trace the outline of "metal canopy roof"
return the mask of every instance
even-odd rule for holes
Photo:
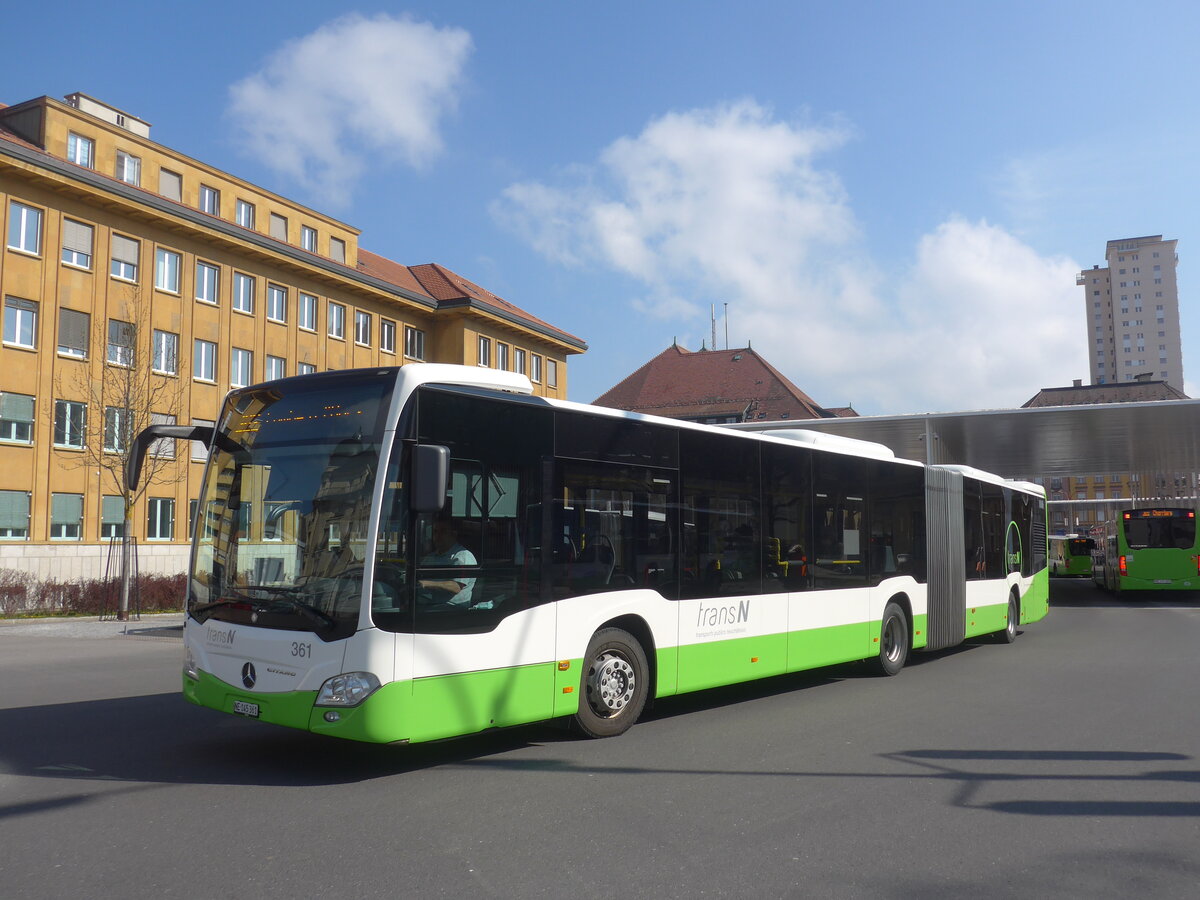
[[[750,430],[807,429],[885,444],[898,456],[932,463],[965,464],[1009,478],[1109,473],[1200,472],[1200,399],[964,412],[753,423],[732,427]]]

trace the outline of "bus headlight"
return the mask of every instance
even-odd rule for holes
[[[183,667],[184,675],[190,679],[195,680],[199,680],[198,668],[195,662],[191,647],[187,646],[185,649],[185,655]]]
[[[359,705],[380,687],[379,679],[370,672],[353,672],[338,675],[326,680],[322,686],[315,702],[315,706],[350,707]]]

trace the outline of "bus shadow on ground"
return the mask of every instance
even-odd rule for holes
[[[374,745],[340,740],[239,718],[190,705],[177,694],[165,694],[0,710],[0,772],[18,776],[147,784],[202,784],[276,786],[309,786],[354,783],[446,764],[477,759],[563,738],[563,730],[542,724],[491,731],[450,741],[416,745]]]

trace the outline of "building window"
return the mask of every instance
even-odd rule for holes
[[[233,310],[253,315],[254,307],[255,286],[253,277],[239,272],[234,272]]]
[[[280,323],[287,323],[287,290],[283,286],[268,283],[268,295],[267,318],[272,321]]]
[[[330,301],[328,305],[328,336],[333,338],[344,339],[345,323],[345,307],[341,304]]]
[[[178,348],[178,334],[155,329],[152,336],[152,370],[161,374],[177,374]]]
[[[491,365],[491,339],[484,336],[479,336],[477,344],[477,362],[479,366],[487,367]]]
[[[269,231],[271,236],[276,239],[281,241],[286,242],[288,238],[288,221],[286,217],[275,213],[269,213]]]
[[[360,310],[355,312],[355,343],[369,347],[371,338],[371,317],[369,313]]]
[[[315,253],[317,250],[317,232],[314,228],[307,226],[301,226],[301,246],[304,250]]]
[[[88,354],[90,325],[90,314],[67,309],[60,309],[58,344],[58,354],[86,360]]]
[[[124,533],[124,501],[121,496],[113,495],[104,495],[101,501],[101,521],[100,538],[105,539],[121,538]]]
[[[557,388],[558,384],[558,364],[556,360],[550,359],[546,359],[546,381],[547,387],[553,388]]]
[[[191,446],[190,456],[192,461],[203,462],[207,460],[209,447],[201,441],[194,440],[190,442]],[[212,420],[200,419],[192,418],[192,424],[199,426],[214,426],[216,421]]]
[[[317,296],[301,292],[299,296],[298,307],[298,327],[303,330],[310,331],[316,331],[317,305]]]
[[[238,348],[232,348],[231,355],[231,387],[244,387],[252,383],[252,374],[253,356],[252,351]]]
[[[425,355],[424,345],[425,343],[425,335],[424,331],[413,327],[405,326],[405,356],[417,360],[425,360]]]
[[[339,263],[346,263],[346,243],[341,239],[330,237],[330,258]]]
[[[0,392],[0,441],[27,444],[32,443],[32,427],[34,419],[34,397],[10,392]]]
[[[140,186],[141,164],[141,159],[124,151],[118,150],[116,156],[115,177],[124,182],[136,186]]]
[[[28,538],[30,506],[30,493],[21,491],[0,490],[0,539],[6,539],[11,540]]]
[[[209,382],[215,382],[217,343],[196,339],[194,343],[193,374],[194,379]]]
[[[197,261],[196,270],[196,282],[195,297],[198,301],[217,305],[219,296],[219,268],[211,264]]]
[[[70,131],[68,135],[67,155],[68,161],[84,167],[92,168],[94,164],[94,156],[95,144],[93,140],[74,133]]]
[[[236,201],[235,219],[236,224],[248,229],[253,229],[255,226],[255,206],[248,202],[240,199]]]
[[[147,521],[146,536],[147,540],[173,540],[174,524],[174,500],[170,498],[162,498],[150,497],[147,502]]]
[[[120,453],[125,451],[130,445],[132,438],[132,418],[129,410],[124,407],[105,407],[104,433],[103,438],[103,449],[107,452]]]
[[[396,324],[389,320],[381,318],[380,323],[380,347],[383,352],[391,353],[395,353],[396,328]]]
[[[83,494],[63,493],[52,493],[51,498],[51,516],[50,539],[55,540],[80,540],[83,508]]]
[[[182,176],[178,173],[165,169],[160,169],[159,193],[168,199],[178,202],[182,202]]]
[[[108,329],[107,362],[126,367],[132,365],[136,336],[136,329],[133,323],[117,320],[109,320]]]
[[[150,456],[174,459],[176,454],[176,440],[172,438],[161,438],[151,443],[147,450]],[[177,422],[175,414],[152,413],[150,417],[152,425],[173,425]]]
[[[135,240],[115,234],[112,237],[112,254],[110,274],[115,278],[136,283],[137,277],[139,250],[139,242]]]
[[[91,269],[94,228],[90,225],[64,218],[63,225],[63,239],[62,260],[64,264],[84,269]]]
[[[84,447],[86,424],[86,404],[79,402],[63,400],[56,400],[54,418],[54,446],[78,449]]]
[[[12,297],[6,297],[5,301],[3,342],[8,345],[30,349],[36,349],[36,343],[38,319],[38,304],[33,301]]]
[[[533,383],[541,383],[541,374],[542,358],[536,354],[531,354],[530,361],[530,378]]]
[[[156,264],[155,287],[159,290],[174,293],[179,293],[180,278],[181,254],[159,247],[156,251]]]
[[[286,359],[281,357],[269,355],[266,357],[265,370],[265,380],[269,381],[284,378],[286,377]]]
[[[42,210],[11,200],[8,236],[8,248],[33,255],[40,254],[40,243],[42,216]]]
[[[521,374],[526,374],[527,366],[527,353],[524,349],[518,348],[514,348],[514,372]]]
[[[216,189],[206,185],[201,185],[199,191],[199,207],[201,211],[216,216],[220,216],[220,192]]]
[[[506,343],[497,342],[496,346],[497,356],[497,368],[504,371],[509,371],[509,347]]]
[[[304,362],[299,362],[297,365],[297,371],[298,375],[304,375],[316,373],[316,367],[312,364]]]

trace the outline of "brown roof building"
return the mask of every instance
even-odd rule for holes
[[[1076,379],[1071,387],[1043,388],[1032,398],[1023,404],[1021,408],[1031,408],[1112,403],[1126,403],[1183,400],[1190,399],[1186,394],[1162,380],[1150,380],[1147,374],[1133,381],[1104,384],[1083,385],[1081,379]]]
[[[674,344],[594,401],[596,405],[708,424],[718,424],[755,421],[801,420],[858,415],[852,408],[827,409],[820,406],[751,348],[691,351]]]

